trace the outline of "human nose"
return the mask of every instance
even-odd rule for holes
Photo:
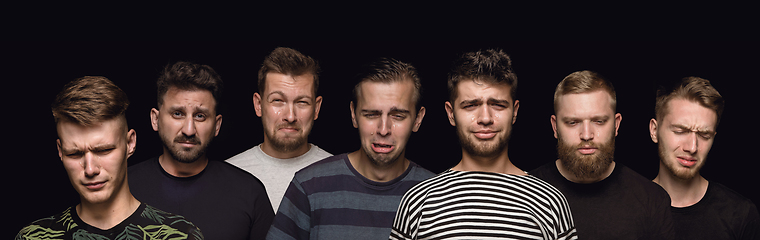
[[[478,124],[485,125],[489,125],[493,124],[493,118],[491,110],[487,105],[488,104],[483,104],[482,106],[481,104],[481,109],[478,113]]]
[[[377,130],[378,135],[382,136],[386,136],[390,134],[391,133],[392,123],[389,118],[388,116],[384,116],[381,120]]]
[[[98,175],[100,171],[99,158],[101,157],[97,156],[96,156],[92,153],[86,153],[82,163],[84,171],[86,177],[93,177]]]
[[[697,147],[698,145],[698,138],[696,133],[694,132],[690,132],[692,133],[689,133],[687,138],[684,143],[682,147],[685,152],[692,153],[696,153],[698,149]]]
[[[294,108],[295,106],[295,104],[291,104],[290,106],[285,108],[284,113],[283,120],[289,123],[292,123],[296,121],[297,119],[296,112]]]
[[[589,141],[594,139],[594,132],[590,122],[584,122],[581,130],[580,135],[581,140],[585,141]]]
[[[196,134],[196,124],[193,118],[186,118],[182,128],[182,133],[187,136],[192,136]]]

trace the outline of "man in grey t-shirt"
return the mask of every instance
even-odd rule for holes
[[[312,163],[332,155],[307,141],[314,121],[318,118],[322,97],[317,95],[319,66],[314,59],[290,48],[278,47],[266,57],[258,74],[258,91],[253,96],[253,101],[256,114],[261,117],[264,131],[264,142],[231,158],[228,162],[251,173],[263,182],[275,212],[278,208],[281,200],[295,172]]]

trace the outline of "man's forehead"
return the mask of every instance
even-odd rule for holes
[[[577,113],[575,114],[584,113],[592,113],[596,115],[603,114],[614,114],[615,112],[612,107],[612,97],[607,92],[600,90],[596,91],[579,93],[571,93],[560,95],[558,101],[557,114],[566,113],[564,114]]]
[[[512,86],[505,83],[496,83],[485,81],[468,79],[470,80],[464,80],[458,83],[456,88],[458,97],[457,101],[465,101],[480,100],[485,101],[489,99],[512,101],[511,90]]]
[[[667,103],[668,105],[667,111],[664,118],[674,124],[682,126],[686,126],[697,129],[710,130],[714,129],[717,122],[717,113],[713,110],[703,106],[697,102],[685,99],[677,98],[678,99],[673,99]]]
[[[415,91],[413,83],[409,81],[378,82],[366,81],[361,83],[358,95],[357,104],[360,109],[369,109],[390,110],[391,108],[408,110],[414,108],[414,95]]]
[[[289,89],[293,89],[299,91],[304,91],[308,92],[313,90],[314,84],[314,75],[310,73],[299,75],[287,75],[279,73],[269,72],[271,73],[267,73],[264,89],[266,91],[269,93],[283,90],[283,88]]]
[[[211,109],[215,108],[216,100],[210,90],[200,89],[196,88],[192,89],[181,89],[176,87],[172,87],[163,95],[164,101],[163,107],[174,108],[184,108],[188,106],[195,108],[206,108]]]

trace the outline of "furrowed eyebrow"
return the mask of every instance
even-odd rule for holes
[[[507,100],[503,100],[491,98],[489,98],[487,102],[491,104],[498,104],[507,105],[507,106],[511,105],[509,101]]]
[[[471,100],[464,100],[460,102],[460,105],[475,105],[483,103],[481,99],[473,99]]]
[[[678,129],[690,131],[695,132],[701,134],[712,134],[716,132],[714,130],[706,129],[697,129],[696,131],[692,130],[691,129],[690,127],[683,125],[677,124],[673,124],[672,127],[674,128],[678,128]]]
[[[362,113],[367,113],[380,114],[383,112],[379,110],[363,110],[365,109],[361,110]]]
[[[98,145],[92,148],[91,147],[91,151],[95,151],[95,152],[99,151],[103,151],[104,150],[116,148],[116,145],[114,144],[104,144],[102,145]]]
[[[390,110],[390,112],[403,113],[407,114],[411,113],[411,111],[407,109],[398,108],[396,107],[392,107]]]

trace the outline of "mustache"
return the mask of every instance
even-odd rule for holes
[[[283,123],[280,123],[276,125],[277,130],[278,129],[285,128],[293,128],[300,129],[300,128],[299,124],[295,123],[292,123],[287,122]]]
[[[592,141],[587,141],[585,140],[581,142],[577,145],[578,148],[585,147],[591,147],[598,148],[597,144]]]
[[[194,144],[200,144],[200,139],[199,139],[195,136],[190,136],[181,135],[179,136],[175,137],[174,142],[180,143],[178,142],[184,142]]]

